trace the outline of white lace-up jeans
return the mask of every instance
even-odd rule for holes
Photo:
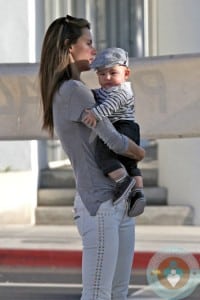
[[[74,219],[75,221],[82,239],[83,247],[82,270],[82,274],[83,288],[81,300],[127,300],[128,288],[131,272],[134,249],[135,233],[134,218],[127,217],[125,201],[122,201],[114,206],[110,200],[102,204],[101,205],[96,216],[90,216],[87,210],[83,204],[79,196],[76,196],[74,207]]]

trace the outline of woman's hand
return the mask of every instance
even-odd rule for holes
[[[93,112],[89,109],[85,109],[82,121],[83,121],[84,124],[91,127],[96,127],[96,125],[97,121],[95,116]]]
[[[144,159],[145,155],[145,151],[142,147],[138,146],[135,142],[129,139],[128,148],[124,154],[123,152],[123,155],[134,159],[138,161],[140,161]]]

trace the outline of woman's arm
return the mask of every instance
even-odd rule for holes
[[[108,118],[105,118],[99,121],[98,120],[96,127],[90,127],[104,142],[111,150],[119,154],[136,160],[139,161],[143,159],[145,155],[145,150],[141,147],[139,146],[133,141],[126,136],[122,134],[119,133],[112,124]],[[84,120],[84,111],[82,115],[82,120]]]
[[[144,159],[145,155],[145,151],[142,147],[138,146],[135,142],[129,139],[128,147],[126,151],[123,154],[123,155],[134,159],[138,161],[140,161]]]
[[[88,127],[100,137],[111,150],[121,155],[129,157],[138,161],[143,160],[145,153],[144,149],[138,146],[131,140],[126,136],[118,132],[107,117],[98,121],[96,127],[91,127],[85,124]],[[80,82],[74,81],[69,81],[64,84],[62,89],[60,89],[59,95],[65,99],[66,106],[65,115],[67,119],[72,121],[85,123],[83,121],[84,117],[85,109],[93,107],[95,103],[93,95],[91,91],[84,85]]]

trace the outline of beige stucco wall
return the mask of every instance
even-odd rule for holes
[[[187,139],[160,140],[158,141],[159,147],[159,184],[168,188],[168,200],[169,204],[186,205],[191,205],[194,209],[194,225],[200,225],[199,189],[200,167],[199,168],[200,138],[193,138]],[[200,6],[200,0],[157,0],[157,55],[188,53],[200,53],[200,37],[199,32],[200,20],[199,16]],[[177,111],[177,121],[184,123],[189,126],[198,122],[194,111],[193,120],[187,120],[187,114],[181,115],[183,107],[180,102],[180,112]],[[187,82],[185,84],[187,87]]]

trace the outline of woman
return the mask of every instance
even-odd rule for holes
[[[84,111],[86,107],[91,108],[95,103],[92,93],[89,89],[80,79],[81,72],[89,70],[96,53],[96,51],[92,45],[92,38],[88,21],[83,19],[68,16],[56,19],[48,28],[43,43],[40,68],[40,84],[43,108],[43,128],[49,131],[52,137],[55,129],[63,148],[69,158],[74,171],[77,192],[74,205],[74,218],[81,236],[83,245],[82,276],[83,283],[82,300],[126,300],[127,296],[134,249],[134,219],[127,216],[126,211],[126,198],[114,207],[111,202],[114,187],[112,181],[102,173],[96,164],[94,154],[97,134],[114,152],[139,160],[143,159],[145,151],[126,137],[118,133],[107,118],[98,122],[96,128],[90,128],[83,123]]]

